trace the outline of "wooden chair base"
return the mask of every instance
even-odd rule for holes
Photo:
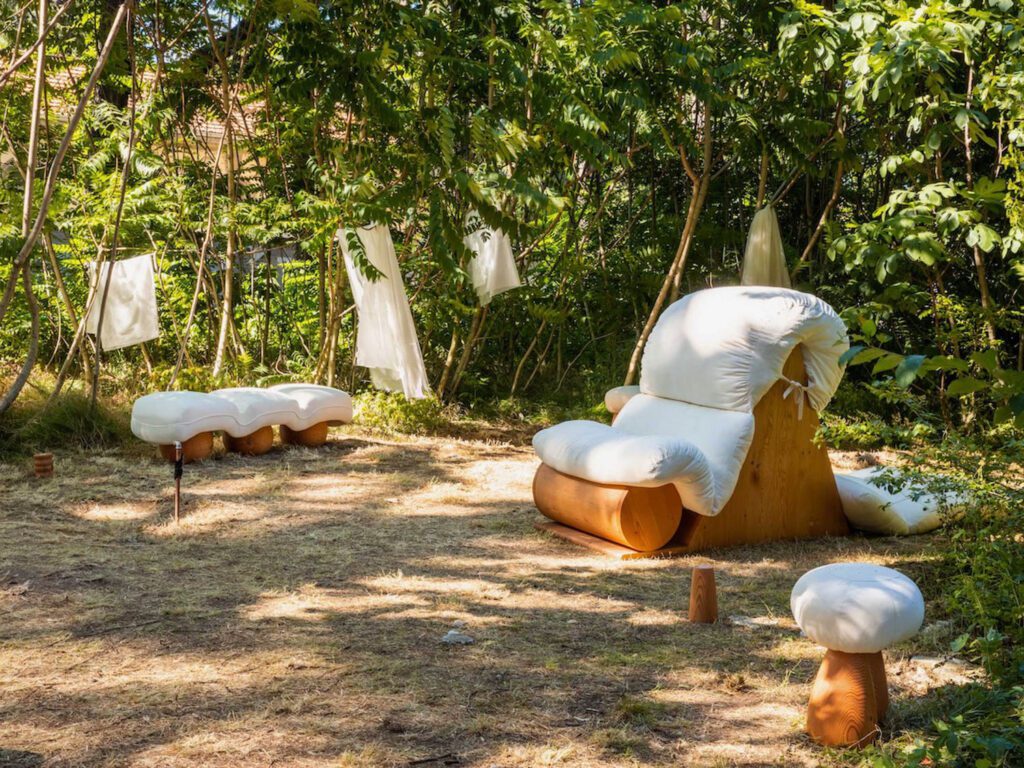
[[[807,714],[807,730],[812,739],[825,746],[846,747],[862,747],[874,742],[879,732],[878,724],[888,710],[888,693],[882,653],[849,653],[828,649],[812,687]]]
[[[272,426],[265,426],[250,434],[238,437],[229,436],[226,432],[223,436],[226,450],[245,455],[261,455],[270,451],[273,445],[274,434]]]
[[[283,425],[280,426],[279,431],[282,442],[286,444],[313,448],[322,446],[327,441],[328,433],[328,422],[321,422],[311,426],[304,430],[293,430]]]
[[[213,453],[213,432],[202,432],[183,442],[182,446],[184,463],[189,463],[206,460]],[[160,444],[159,450],[162,457],[166,460],[173,463],[176,459],[176,450],[174,444]]]

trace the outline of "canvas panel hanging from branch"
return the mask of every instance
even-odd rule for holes
[[[769,205],[757,211],[752,220],[745,251],[740,285],[749,286],[753,285],[790,288],[791,284],[785,258],[784,248],[776,214],[773,206]]]
[[[339,229],[338,234],[359,318],[356,343],[356,364],[369,368],[374,386],[387,391],[401,391],[408,399],[427,398],[429,388],[423,358],[390,232],[386,225],[376,224],[352,230]],[[358,245],[352,239],[357,237],[371,275],[366,275],[359,263]]]
[[[90,268],[97,287],[97,294],[90,308],[86,323],[86,331],[95,335],[100,328],[102,349],[111,351],[158,338],[160,334],[154,278],[153,255],[148,254],[101,265],[97,275],[96,264],[92,263]],[[103,316],[101,329],[100,320],[101,311]],[[104,302],[104,289],[107,297]]]

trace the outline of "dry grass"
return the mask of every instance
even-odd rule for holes
[[[934,539],[849,539],[742,549],[713,555],[723,614],[778,620],[763,627],[691,626],[684,621],[692,559],[617,563],[536,533],[529,486],[536,460],[527,448],[487,442],[415,439],[388,442],[347,431],[322,451],[290,450],[252,459],[228,457],[185,470],[186,516],[179,526],[171,522],[171,469],[151,459],[118,455],[59,455],[55,481],[29,479],[26,465],[0,467],[0,764],[24,766],[398,766],[437,757],[428,766],[820,765],[839,759],[811,746],[800,732],[802,709],[821,652],[794,630],[788,609],[788,590],[802,571],[827,561],[858,559],[895,564],[928,585]],[[888,655],[895,690],[893,728],[914,724],[930,684],[905,658],[924,641]],[[476,644],[449,647],[438,640],[458,619]]]

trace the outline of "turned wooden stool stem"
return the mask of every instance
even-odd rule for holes
[[[822,662],[812,688],[807,713],[807,731],[816,742],[828,746],[865,746],[873,742],[878,734],[878,722],[889,702],[885,684],[884,662],[881,653],[847,653],[829,649]]]
[[[712,565],[705,564],[697,566],[692,569],[691,588],[688,618],[691,623],[716,623],[718,616],[717,598],[714,569]]]

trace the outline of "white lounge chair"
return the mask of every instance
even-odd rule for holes
[[[542,462],[534,481],[534,500],[542,513],[556,522],[545,527],[575,541],[622,554],[665,550],[686,551],[777,539],[807,538],[848,532],[826,450],[813,440],[818,424],[817,413],[829,402],[843,374],[838,360],[848,347],[846,328],[832,308],[815,296],[787,289],[756,287],[723,287],[694,292],[671,306],[658,321],[646,345],[639,387],[612,389],[605,402],[615,415],[613,426],[587,421],[569,421],[539,432],[532,443]],[[622,546],[610,549],[591,535]]]

